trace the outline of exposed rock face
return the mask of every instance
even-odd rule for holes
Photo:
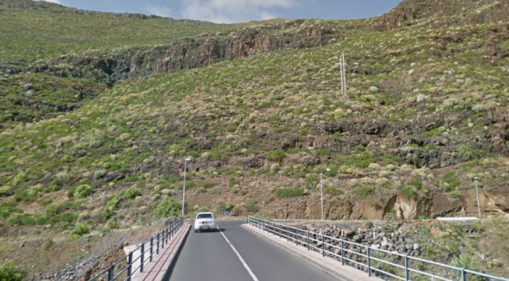
[[[325,217],[340,220],[359,220],[366,219],[379,220],[402,219],[416,219],[422,216],[432,218],[447,216],[477,216],[477,208],[475,196],[475,190],[467,190],[457,197],[451,197],[444,193],[431,193],[421,197],[409,198],[399,195],[395,195],[384,202],[374,203],[376,199],[369,196],[365,199],[353,198],[334,198],[325,200],[324,207]],[[320,218],[321,214],[319,199],[310,197],[305,199],[292,199],[270,203],[268,208],[264,208],[260,214],[279,219],[315,219]],[[491,190],[480,190],[480,199],[481,212],[483,216],[505,214],[509,211],[508,207],[507,191],[503,188]]]
[[[220,61],[244,58],[258,53],[269,52],[286,48],[309,48],[321,46],[332,42],[337,32],[319,25],[305,25],[295,28],[301,21],[292,21],[283,26],[256,26],[245,29],[238,33],[233,33],[224,39],[212,38],[184,39],[168,45],[147,49],[135,48],[120,52],[100,55],[67,55],[49,63],[32,66],[28,71],[48,73],[64,77],[89,77],[113,85],[119,80],[160,73],[167,73],[183,69],[189,69],[206,66]],[[272,35],[269,31],[275,29],[283,30],[292,27],[291,31],[280,33],[283,35]]]
[[[505,1],[481,0],[477,1],[467,0],[450,0],[446,1],[440,0],[429,0],[425,1],[417,0],[406,0],[388,13],[376,19],[374,23],[375,28],[384,30],[389,29],[395,29],[415,25],[427,25],[434,27],[449,25],[481,24],[488,23],[495,23],[499,21],[506,21],[509,17],[509,2]]]

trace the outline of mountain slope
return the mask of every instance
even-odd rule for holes
[[[392,29],[415,25],[441,28],[451,26],[458,26],[482,24],[488,24],[500,22],[506,22],[509,17],[509,2],[505,1],[481,0],[428,0],[424,1],[418,0],[406,0],[389,12],[376,19],[374,26],[380,29]]]
[[[26,95],[25,85],[30,82],[43,96],[56,91],[52,99],[69,104],[79,91],[90,93],[90,98],[82,102],[71,112],[50,112],[29,122],[9,123],[3,119],[4,130],[0,134],[0,219],[3,237],[16,237],[28,233],[47,233],[67,238],[79,223],[91,231],[103,232],[155,220],[157,207],[182,195],[184,158],[191,156],[187,172],[186,193],[189,215],[200,209],[228,210],[237,215],[259,214],[279,218],[319,218],[320,177],[324,179],[325,217],[332,219],[408,219],[477,213],[476,184],[481,187],[480,205],[484,216],[508,216],[509,118],[508,114],[509,72],[507,22],[489,22],[478,25],[464,25],[458,22],[432,28],[419,24],[382,31],[368,27],[368,21],[276,21],[235,31],[246,35],[239,46],[252,46],[233,56],[187,67],[166,68],[162,66],[182,63],[179,56],[167,56],[174,47],[131,47],[119,51],[87,49],[99,45],[99,39],[79,53],[81,47],[72,46],[73,54],[59,57],[62,51],[44,57],[46,61],[19,68],[20,73],[0,79],[1,90],[17,96]],[[132,56],[120,61],[130,62],[127,75],[106,87],[99,69],[112,53],[143,57],[138,64],[132,64]],[[341,96],[338,60],[343,52],[347,59],[348,96]],[[201,46],[207,42],[227,42],[227,35],[215,35],[174,41],[172,46],[187,42]],[[277,42],[282,38],[294,38],[295,48],[263,48],[263,43]],[[306,37],[308,31],[323,29],[328,37]],[[27,268],[38,261],[24,257],[17,260]],[[4,257],[19,245],[6,243]],[[196,52],[196,59],[206,61],[210,54]],[[415,1],[406,1],[396,10],[403,11]],[[298,42],[309,43],[309,49],[300,49]],[[124,47],[124,38],[110,44]],[[12,62],[17,54],[8,54],[6,61]],[[139,24],[130,28],[144,30],[146,26]],[[110,15],[125,20],[132,17]],[[38,12],[19,9],[19,13]],[[133,66],[143,71],[132,72]]]

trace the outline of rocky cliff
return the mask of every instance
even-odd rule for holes
[[[32,66],[26,70],[33,72],[41,72],[63,77],[82,77],[93,78],[100,82],[105,82],[111,86],[120,80],[153,74],[167,73],[179,70],[207,66],[214,63],[225,60],[241,59],[258,53],[262,53],[289,48],[309,48],[322,46],[334,42],[341,33],[337,30],[320,24],[315,24],[309,21],[297,20],[288,21],[283,25],[258,25],[225,35],[221,34],[184,39],[170,44],[149,48],[135,48],[107,53],[79,54],[65,55],[53,61]]]

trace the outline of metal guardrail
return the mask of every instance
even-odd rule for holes
[[[119,280],[130,281],[134,274],[138,271],[143,272],[145,266],[148,262],[152,262],[154,253],[159,254],[160,249],[164,249],[165,245],[167,245],[171,239],[182,226],[183,224],[183,219],[179,218],[178,220],[165,227],[164,229],[158,232],[150,238],[141,243],[141,245],[122,258],[118,260],[88,280],[89,281],[110,281]],[[140,250],[140,256],[134,259],[133,258],[133,253]],[[140,264],[135,268],[133,268],[138,262]],[[122,262],[126,262],[125,266]]]
[[[509,281],[509,279],[504,278],[453,266],[416,257],[372,247],[368,245],[353,242],[294,227],[280,223],[277,223],[270,220],[249,216],[247,220],[247,223],[285,239],[289,241],[295,242],[297,246],[303,246],[320,253],[325,257],[335,258],[341,261],[342,265],[350,265],[360,270],[367,271],[370,277],[374,275],[385,279],[392,278],[399,280],[424,280],[465,281],[471,280],[480,281]]]

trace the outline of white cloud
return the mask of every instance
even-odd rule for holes
[[[34,1],[39,1],[50,2],[62,5],[64,5],[62,1],[58,0],[36,0]]]
[[[149,4],[148,3],[145,7],[145,9],[149,14],[164,17],[172,17],[173,13],[171,9],[165,6],[161,6]]]
[[[181,14],[183,18],[202,20],[220,23],[245,22],[245,21],[269,19],[277,16],[269,11],[270,9],[277,8],[282,8],[287,9],[299,6],[299,3],[295,0],[184,0]]]

